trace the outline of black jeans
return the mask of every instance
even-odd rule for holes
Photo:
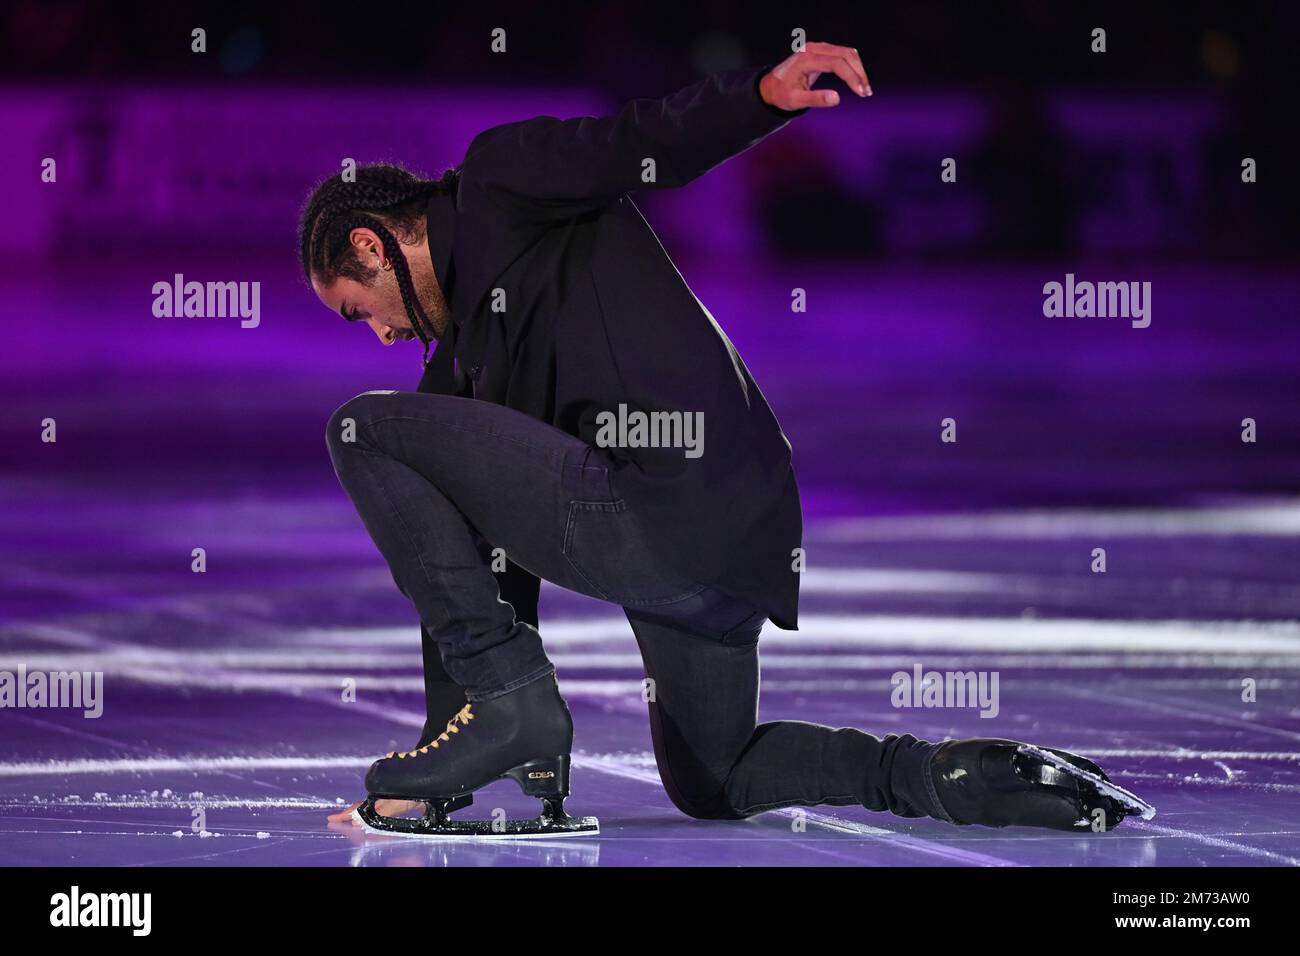
[[[504,407],[471,399],[406,392],[367,392],[342,405],[331,418],[326,436],[336,472],[402,591],[418,612],[427,640],[437,645],[440,663],[426,653],[426,667],[442,666],[449,681],[471,700],[491,699],[553,672],[538,631],[502,599],[490,562],[496,547],[517,565],[559,586],[623,606],[645,664],[653,745],[661,777],[674,804],[696,818],[737,818],[787,805],[860,805],[905,816],[942,815],[924,771],[933,746],[908,735],[884,737],[797,721],[757,722],[759,683],[758,640],[763,614],[701,582],[691,581],[651,550],[639,519],[618,494],[605,453],[541,421]]]

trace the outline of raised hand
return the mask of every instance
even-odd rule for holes
[[[852,90],[861,97],[872,95],[871,86],[856,49],[820,42],[807,42],[803,51],[792,55],[763,76],[759,84],[760,95],[765,102],[780,109],[791,111],[807,108],[827,108],[839,105],[839,94],[834,90],[811,90],[812,86],[823,73],[834,73]]]

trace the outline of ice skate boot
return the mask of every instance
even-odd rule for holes
[[[499,697],[466,704],[428,744],[412,751],[393,753],[373,764],[366,775],[367,798],[355,811],[358,821],[370,832],[432,838],[530,838],[596,834],[600,831],[596,817],[571,818],[562,806],[569,793],[570,754],[573,734],[572,720],[552,674]],[[452,820],[449,814],[472,804],[474,791],[505,777],[514,780],[526,795],[542,799],[543,811],[537,819],[492,821]],[[421,818],[385,817],[377,812],[374,803],[382,798],[424,802],[426,809]]]
[[[1071,831],[1111,830],[1129,815],[1152,819],[1156,809],[1126,790],[1112,783],[1097,764],[1069,752],[1002,739],[978,738],[941,743],[928,760],[928,777],[940,806],[957,825],[1032,826]]]

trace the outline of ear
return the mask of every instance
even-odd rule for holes
[[[350,234],[350,241],[357,254],[360,261],[364,264],[370,264],[379,265],[383,259],[383,246],[381,241],[373,230],[363,227],[359,227],[352,230]]]

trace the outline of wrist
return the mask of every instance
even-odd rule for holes
[[[771,72],[772,66],[761,68],[754,82],[755,95],[763,105],[765,109],[776,115],[787,119],[799,116],[806,112],[809,108],[804,108],[791,111],[783,109],[773,104],[770,93],[772,86],[776,81]]]

